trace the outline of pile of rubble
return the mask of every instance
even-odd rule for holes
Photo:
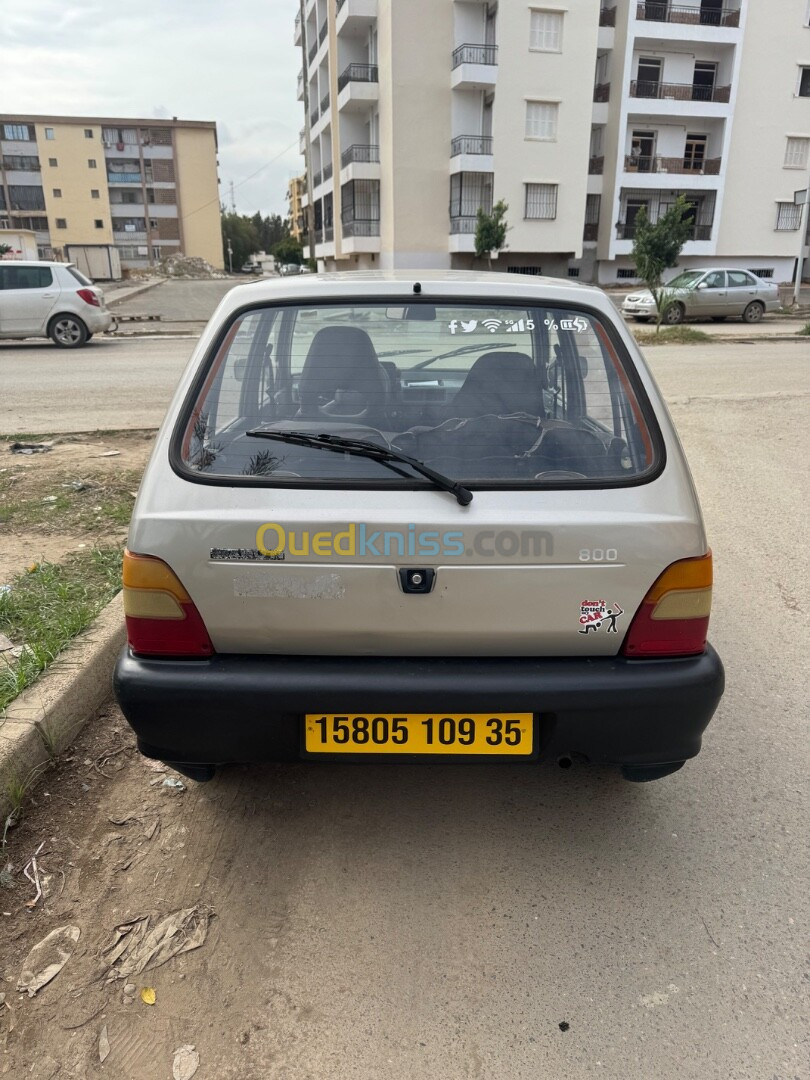
[[[194,257],[179,254],[168,256],[161,261],[158,272],[170,278],[191,279],[223,279],[227,277],[225,273],[217,270],[205,260],[199,257]]]

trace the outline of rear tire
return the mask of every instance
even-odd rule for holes
[[[686,761],[682,761],[661,765],[639,766],[621,766],[622,777],[629,782],[640,783],[651,782],[667,776],[681,769]]]
[[[742,316],[743,321],[748,324],[755,324],[761,322],[764,314],[764,307],[760,301],[753,301],[745,309]]]
[[[48,328],[48,335],[56,345],[62,348],[76,348],[85,344],[88,339],[88,331],[86,325],[79,317],[68,314],[56,315],[50,322]]]
[[[683,304],[679,302],[672,302],[665,310],[663,318],[663,322],[670,326],[679,325],[683,323],[685,318],[685,309]]]

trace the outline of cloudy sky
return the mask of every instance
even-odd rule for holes
[[[227,199],[229,182],[233,179],[238,212],[284,213],[287,180],[303,166],[298,151],[298,131],[303,122],[303,108],[296,98],[296,78],[300,65],[300,50],[293,46],[293,23],[299,0],[142,0],[132,5],[113,0],[6,0],[0,25],[0,112],[63,115],[104,115],[139,118],[173,117],[217,121],[222,195]]]

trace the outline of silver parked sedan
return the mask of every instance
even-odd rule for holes
[[[665,308],[663,322],[674,326],[689,318],[709,318],[720,320],[730,316],[739,316],[747,323],[758,323],[766,312],[777,310],[780,305],[777,286],[761,279],[746,270],[734,269],[691,269],[683,272],[666,284]],[[650,291],[645,289],[628,294],[622,305],[622,313],[639,321],[648,321],[656,317],[655,301]]]

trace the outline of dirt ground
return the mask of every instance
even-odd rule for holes
[[[0,440],[0,584],[9,581],[35,561],[60,561],[67,554],[97,544],[123,542],[126,536],[126,523],[140,477],[152,447],[154,431],[59,436],[52,440],[44,436],[35,441],[54,443],[50,452],[27,455],[10,453],[11,441]],[[80,492],[73,489],[77,484],[87,485]]]
[[[246,1077],[240,1066],[248,1044],[264,1027],[266,1002],[254,1002],[255,1028],[250,1022],[252,989],[248,983],[238,992],[232,1030],[228,1030],[230,1000],[210,1000],[216,982],[207,974],[212,967],[233,968],[233,958],[220,939],[211,883],[200,869],[199,850],[217,842],[207,831],[194,829],[194,807],[208,796],[190,782],[187,790],[164,786],[163,779],[177,776],[158,763],[148,763],[135,752],[129,728],[112,705],[88,726],[66,756],[43,779],[28,801],[24,820],[8,834],[0,891],[0,953],[5,1004],[0,1005],[0,1076],[45,1080],[105,1076],[123,1080],[161,1080],[170,1077],[175,1050],[190,1043],[211,1060],[211,1039],[220,1043],[225,1033],[232,1045],[232,1071],[200,1069],[200,1077]],[[154,922],[174,911],[195,906],[211,918],[203,945],[133,977],[129,995],[123,991],[129,979],[106,980],[111,966],[103,953],[115,942],[115,927],[150,913]],[[67,925],[80,928],[79,941],[62,971],[32,999],[15,990],[29,948],[55,928]],[[21,870],[42,844],[37,864],[45,895],[33,908],[26,907],[37,891]],[[99,1036],[105,1025],[111,1052],[105,1066],[99,1062]],[[144,1004],[139,994],[144,987],[155,989],[155,1005]],[[214,1032],[213,1014],[221,1017]]]

